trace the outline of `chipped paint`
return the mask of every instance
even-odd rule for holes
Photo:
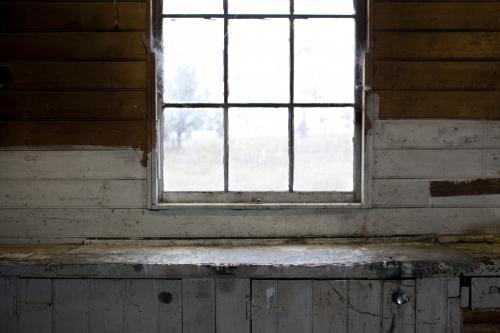
[[[466,196],[500,194],[500,179],[496,178],[497,179],[479,179],[459,181],[432,181],[430,184],[430,192],[432,197]]]

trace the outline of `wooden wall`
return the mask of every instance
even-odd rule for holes
[[[151,211],[146,209],[147,190],[145,156],[147,138],[149,5],[141,1],[83,1],[0,1],[0,144],[0,233],[5,239],[111,237],[221,237],[387,235],[500,232],[500,67],[500,1],[370,1],[370,45],[367,75],[370,89],[366,140],[368,209],[244,211],[200,210]]]

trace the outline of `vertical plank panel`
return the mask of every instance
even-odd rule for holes
[[[348,296],[348,332],[356,333],[360,333],[364,332],[369,333],[381,332],[381,281],[369,280],[354,280],[349,281]]]
[[[278,332],[283,333],[306,333],[311,332],[312,287],[312,280],[278,280]]]
[[[158,331],[158,286],[156,280],[149,279],[149,280],[144,279],[132,280],[125,280],[124,297],[124,332],[129,333],[150,333]]]
[[[446,333],[461,333],[463,324],[462,313],[461,309],[460,286],[460,282],[459,278],[453,277],[455,278],[448,278],[447,280],[448,286],[447,291],[448,295],[447,302],[447,324]]]
[[[383,281],[383,288],[382,301],[383,307],[383,332],[413,333],[415,328],[415,280],[396,280],[394,281]],[[394,301],[393,297],[395,293],[400,293],[406,295],[409,300],[407,304],[398,304]]]
[[[247,312],[249,306],[248,301],[250,297],[250,279],[218,278],[216,282],[216,329],[217,333],[231,333],[235,332],[248,333],[250,332],[250,321]]]
[[[19,328],[18,326],[19,333],[30,333],[34,332],[41,333],[53,333],[53,299],[52,280],[48,279],[21,279],[19,289],[20,307]]]
[[[16,302],[17,292],[17,278],[0,278],[0,317],[1,329],[7,332],[17,332],[17,312],[16,308],[17,306]]]
[[[208,333],[215,332],[215,288],[214,279],[210,278],[201,278],[191,279],[183,279],[183,333]]]
[[[416,279],[416,333],[431,333],[446,332],[446,318],[447,296],[447,279],[443,278],[428,278],[424,279]]]
[[[315,333],[343,333],[347,332],[347,281],[323,280],[325,281],[312,281],[312,331]]]
[[[276,332],[276,328],[277,320],[276,316],[277,312],[278,297],[277,292],[277,280],[252,280],[252,333],[272,333]]]
[[[182,333],[182,314],[183,310],[182,305],[182,280],[159,280],[159,293],[169,293],[163,296],[167,299],[162,299],[159,306],[159,314],[160,332],[177,333]],[[170,303],[168,298],[169,294],[171,296]]]
[[[124,280],[93,279],[89,280],[90,288],[90,325],[92,333],[121,333],[123,329],[123,300]]]
[[[64,333],[68,332],[77,333],[89,333],[89,291],[88,280],[84,279],[54,279],[54,308],[55,312],[54,317],[54,327],[56,333]]]

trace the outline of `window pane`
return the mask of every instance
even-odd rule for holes
[[[169,191],[215,191],[224,189],[223,148],[224,144],[223,125],[223,111],[219,109],[190,109],[166,108],[164,112],[164,190]]]
[[[354,153],[353,149],[354,123],[354,108],[296,108],[294,116],[295,127],[294,138],[295,151],[294,160],[294,191],[353,191],[353,163]]]
[[[289,0],[229,0],[229,13],[246,14],[286,14],[290,13],[290,4]]]
[[[294,5],[294,10],[296,14],[354,14],[353,0],[295,0]]]
[[[210,102],[219,103],[223,102],[223,19],[208,20],[204,19],[165,19],[163,29],[164,53],[164,101],[172,103],[195,103]]]
[[[223,7],[222,0],[163,0],[163,12],[166,14],[219,14],[223,13]]]
[[[283,108],[271,108],[267,109],[255,108],[231,108],[229,112],[229,187],[230,191],[286,191],[288,187],[288,110]]]
[[[256,20],[238,19],[229,21],[229,101],[238,103],[253,102],[288,102],[289,96],[289,19],[264,19]]]
[[[354,19],[309,19],[305,20],[295,20],[295,102],[322,103],[326,102],[337,103],[352,103],[354,99],[355,47],[355,24]]]

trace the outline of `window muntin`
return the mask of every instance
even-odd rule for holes
[[[359,199],[361,117],[355,115],[361,112],[361,74],[360,57],[362,45],[363,10],[355,11],[351,0],[213,0],[164,0],[162,20],[164,61],[163,78],[163,123],[160,141],[163,145],[163,173],[160,182],[164,203],[227,203],[238,202],[317,203],[353,202]]]

